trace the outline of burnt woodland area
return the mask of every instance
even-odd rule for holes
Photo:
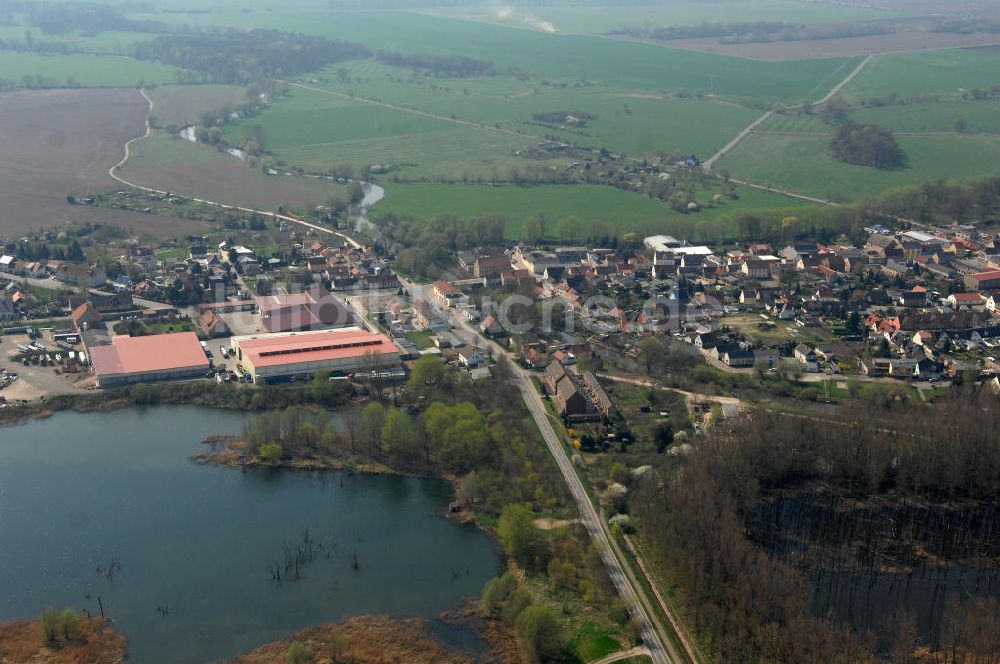
[[[648,553],[665,578],[677,586],[695,629],[721,662],[901,662],[947,664],[1000,663],[1000,533],[1000,439],[994,417],[1000,401],[989,389],[965,388],[932,405],[853,403],[842,406],[835,417],[823,418],[758,411],[735,428],[702,436],[675,467],[663,469],[642,481],[630,500]]]

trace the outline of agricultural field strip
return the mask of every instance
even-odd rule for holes
[[[522,138],[527,138],[554,145],[560,142],[549,139],[540,138],[532,134],[523,133],[515,130],[501,128],[437,114],[361,97],[356,97],[343,93],[295,82],[287,82],[291,86],[337,97],[382,107],[391,110],[447,122],[458,125],[480,129],[496,133],[501,133]],[[368,139],[358,139],[363,141]]]
[[[365,97],[361,97],[321,87],[295,82],[288,82],[289,86],[316,93],[328,95],[342,100],[369,104],[397,112],[406,113],[420,117],[447,122],[451,124],[489,132],[495,134],[501,134],[548,145],[560,145],[567,142],[572,142],[573,138],[569,137],[564,141],[550,139],[535,132],[518,130],[475,121],[461,119]],[[369,143],[374,139],[365,138],[353,140],[339,140],[328,144],[331,145],[338,144],[343,145],[352,143],[361,144]],[[710,100],[710,102],[721,107],[747,108],[735,103],[716,99]],[[634,163],[641,161],[640,157],[626,156],[627,160]],[[315,142],[310,144],[312,150],[325,143]],[[581,146],[586,149],[597,150],[592,146]],[[301,152],[307,148],[297,148]],[[296,152],[295,147],[289,152]]]
[[[737,176],[733,180],[761,183],[774,190],[784,190],[827,200],[854,201],[860,194],[876,194],[889,189],[911,186],[941,178],[960,180],[996,173],[996,161],[1000,158],[1000,137],[995,134],[948,134],[898,136],[908,161],[905,169],[881,170],[853,166],[835,160],[829,150],[830,135],[790,134],[751,136],[722,163]]]
[[[235,210],[248,213],[261,215],[301,225],[316,231],[338,236],[342,238],[356,248],[362,248],[362,245],[348,235],[286,215],[270,211],[225,204],[210,200],[184,196],[193,201],[222,209]],[[151,193],[164,194],[169,192],[160,190],[129,181],[117,175],[117,171],[124,166],[131,156],[133,144],[149,138],[152,133],[152,128],[149,117],[156,107],[144,88],[139,91],[150,106],[145,121],[145,130],[143,134],[126,142],[122,159],[108,171],[108,175],[123,185]]]
[[[703,163],[702,168],[708,173],[713,173],[715,164],[735,148],[758,127],[774,116],[775,111],[767,111],[753,123],[742,131],[727,145]],[[817,104],[822,104],[827,102],[839,93],[847,85],[856,78],[871,61],[873,56],[869,54],[846,78],[834,86]],[[829,201],[796,192],[757,185],[748,181],[733,181],[737,183],[764,191],[781,194],[806,201],[830,205]],[[803,105],[797,105],[784,110],[793,110],[804,107]]]

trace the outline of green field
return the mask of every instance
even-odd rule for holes
[[[950,132],[954,131],[956,121],[963,120],[968,124],[968,133],[984,133],[995,134],[1000,133],[1000,101],[991,100],[977,101],[970,100],[914,104],[857,110],[850,114],[852,121],[863,123],[872,123],[887,127],[897,132]]]
[[[151,138],[134,144],[132,156],[120,173],[124,178],[152,188],[169,191],[185,196],[202,198],[226,204],[274,210],[281,206],[294,210],[325,203],[332,196],[346,198],[346,190],[344,186],[320,180],[266,175],[241,163],[238,159],[207,146],[194,144],[161,132],[155,132]]]
[[[886,54],[876,56],[854,80],[843,89],[839,96],[849,100],[871,97],[880,97],[894,92],[903,97],[918,95],[938,95],[948,97],[959,97],[961,89],[986,88],[1000,84],[1000,53],[979,49],[953,49],[947,50]]]
[[[949,135],[901,135],[898,139],[906,154],[907,164],[903,169],[887,171],[841,163],[832,157],[830,151],[830,135],[798,134],[758,134],[754,133],[719,163],[720,167],[729,169],[734,177],[833,200],[848,201],[855,200],[865,193],[877,193],[893,188],[912,185],[940,178],[961,179],[997,174],[1000,161],[1000,137]]]
[[[594,222],[605,224],[622,232],[633,231],[641,233],[666,232],[684,225],[697,225],[716,220],[738,210],[802,207],[801,202],[765,192],[741,188],[739,200],[725,200],[714,208],[706,208],[695,214],[677,213],[661,202],[633,193],[609,187],[586,185],[498,186],[416,184],[392,184],[387,186],[387,197],[375,207],[372,216],[376,218],[389,213],[427,219],[449,214],[465,219],[487,215],[502,215],[508,218],[506,235],[511,238],[520,238],[523,219],[544,214],[551,222],[546,229],[546,236],[557,237],[559,221],[574,217],[579,223],[579,237],[589,233]],[[701,190],[697,198],[710,202],[713,190]]]
[[[33,53],[0,52],[0,78],[10,80],[20,84],[24,77],[42,77],[62,85],[71,80],[81,87],[131,87],[140,83],[149,84],[170,83],[176,81],[175,68],[151,62],[143,62],[122,56],[76,55],[44,55]]]
[[[506,77],[461,79],[414,77],[406,70],[380,66],[371,60],[325,70],[316,87],[381,101],[435,114],[545,137],[553,137],[583,146],[606,149],[639,157],[655,151],[705,155],[717,150],[758,115],[758,111],[715,100],[688,99],[601,85],[559,88]],[[534,122],[534,114],[551,112],[586,113],[596,117],[584,126],[563,129]],[[337,76],[340,69],[346,70],[346,77]]]
[[[765,100],[798,101],[820,96],[833,85],[834,73],[841,69],[846,74],[848,63],[857,60],[840,58],[787,62],[762,62],[640,43],[620,41],[593,36],[552,34],[402,11],[311,12],[274,14],[258,9],[228,13],[194,14],[178,13],[141,15],[165,21],[249,28],[267,27],[358,41],[376,49],[463,55],[484,58],[502,69],[517,69],[539,78],[572,82],[585,80],[606,85],[649,91],[705,90],[730,98],[755,98]]]
[[[137,42],[148,41],[154,38],[155,34],[145,33],[108,31],[93,35],[85,35],[76,33],[55,35],[45,33],[29,26],[11,25],[0,26],[0,40],[23,44],[26,40],[26,33],[30,30],[34,43],[57,44],[63,44],[87,53],[114,54],[127,54],[129,46]]]
[[[516,156],[515,151],[538,142],[536,138],[518,136],[493,129],[468,126],[442,119],[387,108],[361,101],[294,87],[291,96],[279,100],[269,109],[257,117],[227,126],[223,135],[235,142],[240,143],[247,125],[261,125],[267,137],[267,150],[283,161],[311,170],[325,170],[337,165],[350,164],[359,169],[373,165],[402,165],[401,174],[406,177],[506,177],[511,166],[527,167],[530,163]]]
[[[683,0],[679,2],[629,6],[603,5],[543,6],[521,11],[502,12],[495,8],[467,8],[427,10],[432,13],[529,29],[542,29],[537,21],[547,21],[560,31],[598,34],[624,26],[643,26],[658,27],[700,24],[704,22],[750,22],[759,21],[812,22],[885,17],[887,13],[874,8],[829,4],[796,2],[792,0],[762,0],[755,2],[740,0],[726,0],[707,2],[696,0]]]

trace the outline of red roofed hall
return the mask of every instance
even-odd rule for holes
[[[991,270],[982,272],[965,277],[966,286],[972,290],[990,290],[1000,288],[1000,270]]]
[[[210,367],[210,363],[196,334],[192,332],[135,337],[115,336],[110,345],[90,347],[91,359],[98,386],[109,387],[131,383],[203,377]]]
[[[334,330],[328,330],[233,337],[230,343],[246,371],[250,373],[255,383],[273,382],[311,376],[320,371],[347,374],[367,369],[370,356],[374,355],[379,367],[388,368],[400,365],[400,351],[389,337],[358,328],[353,327]]]

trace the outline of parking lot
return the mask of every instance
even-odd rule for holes
[[[26,335],[10,335],[0,336],[0,368],[9,375],[16,374],[17,378],[12,381],[2,381],[8,384],[0,390],[0,395],[10,402],[36,400],[49,395],[72,393],[88,387],[93,384],[92,376],[86,367],[80,367],[77,373],[66,373],[68,352],[58,348],[52,340],[51,333],[46,333],[42,338],[34,341],[45,346],[49,351],[48,356],[60,356],[61,362],[31,362],[26,364],[13,358],[21,353],[17,346],[33,343]],[[82,350],[82,346],[76,345],[73,351]]]

